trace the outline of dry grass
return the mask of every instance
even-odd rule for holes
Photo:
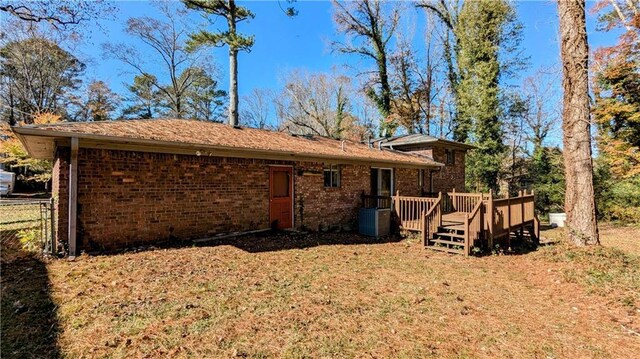
[[[485,357],[598,357],[631,358],[640,351],[640,310],[638,257],[607,249],[583,250],[556,245],[523,255],[465,258],[426,251],[415,241],[391,241],[379,244],[347,233],[301,236],[249,237],[205,247],[172,249],[79,258],[74,262],[59,260],[46,263],[51,288],[47,295],[57,306],[56,324],[60,329],[51,352],[67,357],[289,357]],[[5,284],[6,262],[3,262],[3,357],[20,357],[12,327],[5,325]],[[602,270],[601,282],[590,282],[595,270]],[[11,316],[13,323],[31,310]]]
[[[17,205],[5,204],[0,203],[0,234],[5,231],[25,229],[32,228],[40,224],[41,215],[40,204],[36,203],[22,204]]]
[[[623,226],[606,223],[602,223],[599,225],[600,235],[600,240],[603,247],[615,248],[631,254],[640,255],[640,224]],[[564,235],[564,229],[560,228],[547,231],[542,234],[552,240],[561,239]]]

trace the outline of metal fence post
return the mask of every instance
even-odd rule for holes
[[[57,250],[57,242],[55,236],[55,226],[54,228],[55,223],[54,214],[55,216],[54,203],[54,198],[52,197],[49,202],[50,218],[50,223],[51,231],[50,229],[51,242],[51,246],[52,254],[56,255],[58,251]]]

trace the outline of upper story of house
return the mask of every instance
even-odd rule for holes
[[[432,192],[436,190],[455,190],[463,192],[465,189],[465,157],[467,151],[475,148],[475,146],[422,134],[411,134],[372,140],[372,145],[421,156],[433,161],[444,164],[444,166],[436,170],[431,171],[429,175],[429,187]]]

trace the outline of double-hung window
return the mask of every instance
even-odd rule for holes
[[[323,171],[324,177],[324,188],[336,188],[340,187],[340,166],[332,164],[325,166]]]

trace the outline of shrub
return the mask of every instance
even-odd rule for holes
[[[40,240],[38,230],[34,229],[24,229],[18,232],[18,237],[23,249],[30,252],[36,252],[42,249],[42,244]]]

